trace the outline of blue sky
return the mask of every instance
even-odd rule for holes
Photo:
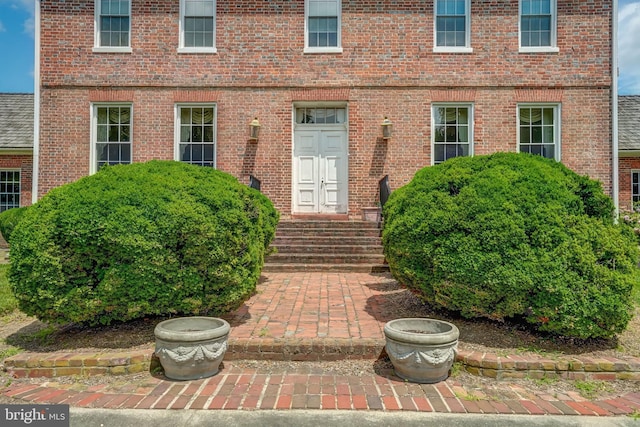
[[[34,16],[35,0],[0,0],[0,92],[16,92],[33,93],[34,40]],[[619,64],[620,68],[619,85],[619,94],[623,95],[634,94],[640,94],[640,0],[619,0]]]

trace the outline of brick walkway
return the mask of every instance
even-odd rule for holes
[[[554,414],[607,416],[640,413],[640,391],[626,393],[601,400],[588,400],[575,393],[558,394],[547,391],[533,391],[515,381],[486,379],[481,382],[464,382],[465,376],[451,378],[435,385],[422,385],[405,382],[394,376],[389,364],[377,359],[384,345],[383,327],[393,314],[388,308],[393,297],[404,291],[386,274],[344,273],[268,273],[258,287],[258,293],[228,318],[232,326],[230,347],[219,375],[195,381],[171,381],[146,369],[137,373],[126,373],[132,359],[140,360],[140,355],[88,355],[83,359],[78,355],[59,353],[36,355],[26,353],[15,356],[5,363],[17,379],[0,390],[1,394],[18,402],[49,403],[65,403],[78,407],[161,409],[323,409],[428,411],[454,413]],[[636,375],[640,361],[600,360],[545,361],[532,355],[531,360],[521,356],[479,354],[462,350],[458,358],[472,372],[500,378],[500,373],[507,373],[506,377],[534,377],[546,369],[558,372],[567,364],[567,378],[596,378],[588,375]],[[96,386],[72,382],[68,378],[55,378],[57,368],[68,373],[72,367],[99,367],[105,360],[114,363],[124,375],[103,375]],[[372,369],[343,376],[321,368],[321,364],[304,361],[331,360],[337,364],[367,358]],[[264,363],[248,363],[245,359],[262,359],[302,360],[298,363],[279,362],[280,371]],[[41,374],[49,372],[51,377],[28,378],[35,372]],[[149,359],[153,348],[143,354]]]

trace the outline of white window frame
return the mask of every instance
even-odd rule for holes
[[[196,47],[192,46],[185,46],[185,20],[186,4],[185,0],[180,0],[180,9],[179,32],[179,42],[178,53],[217,53],[217,43],[216,39],[217,27],[217,1],[213,0],[213,45],[211,46]]]
[[[22,206],[22,199],[21,195],[22,187],[21,183],[22,177],[22,173],[21,169],[17,168],[0,168],[0,174],[5,172],[12,173],[18,172],[18,192],[0,192],[0,194],[4,195],[8,195],[13,194],[18,196],[18,202],[17,206],[13,206],[9,207],[5,204],[0,203],[0,213],[10,209]],[[2,183],[1,179],[0,183]]]
[[[182,162],[180,156],[181,118],[180,111],[181,113],[181,108],[213,108],[213,144],[214,155],[213,168],[217,170],[217,163],[218,157],[217,150],[218,146],[217,131],[218,128],[217,123],[217,112],[218,108],[216,103],[177,103],[174,107],[174,160]],[[185,163],[193,164],[189,162],[183,162]]]
[[[631,199],[631,207],[633,211],[634,209],[634,204],[640,202],[640,170],[635,170],[635,169],[631,171],[631,183],[630,187]],[[634,188],[633,190],[634,184],[633,176],[637,174],[639,183],[638,184],[638,192],[634,194]],[[637,197],[638,201],[633,199]]]
[[[101,103],[92,103],[90,115],[91,119],[90,142],[90,160],[89,173],[93,174],[98,171],[97,148],[97,138],[98,112],[98,108],[103,107],[128,107],[130,110],[130,139],[129,143],[130,147],[130,163],[134,162],[133,148],[134,132],[134,112],[132,103],[121,102],[119,103],[99,102]]]
[[[465,46],[437,46],[437,32],[438,4],[438,0],[435,0],[433,4],[433,44],[434,42],[433,52],[440,53],[472,53],[473,49],[471,46],[471,0],[465,0]]]
[[[432,166],[437,164],[435,160],[435,148],[437,144],[435,140],[436,135],[435,110],[437,108],[468,108],[468,138],[469,150],[468,157],[472,157],[474,154],[474,103],[446,102],[437,102],[431,104],[431,164]]]
[[[522,24],[523,0],[519,0],[518,25],[518,33],[519,53],[555,53],[559,52],[559,48],[557,45],[557,0],[550,0],[551,18],[550,46],[522,46]]]
[[[132,33],[132,0],[129,0],[129,9],[128,13],[129,19],[129,46],[101,46],[100,34],[101,30],[100,26],[101,8],[101,0],[95,0],[94,5],[94,43],[93,52],[100,53],[131,53],[132,51],[131,45]]]
[[[521,141],[520,126],[520,108],[553,108],[554,112],[554,139],[555,137],[554,146],[554,160],[561,161],[561,104],[557,103],[521,103],[517,105],[516,112],[517,138],[517,152],[520,152]]]
[[[342,53],[343,51],[341,37],[341,26],[342,4],[342,0],[334,0],[337,4],[337,46],[317,47],[309,47],[309,25],[310,3],[311,0],[305,0],[305,15],[304,30],[305,44],[304,53]]]

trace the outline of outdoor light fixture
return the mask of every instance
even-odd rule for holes
[[[383,139],[387,140],[391,138],[392,134],[392,129],[393,125],[391,121],[385,115],[385,117],[381,124],[382,130]]]
[[[257,117],[256,117],[251,121],[250,126],[250,139],[253,140],[258,140],[259,133],[260,129],[260,124]]]

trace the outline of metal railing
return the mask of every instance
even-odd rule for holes
[[[391,191],[389,183],[389,176],[385,175],[379,182],[380,205],[383,207],[387,201],[391,193]]]
[[[261,187],[261,181],[254,176],[253,175],[249,175],[249,187],[250,187],[259,191],[260,191]]]

